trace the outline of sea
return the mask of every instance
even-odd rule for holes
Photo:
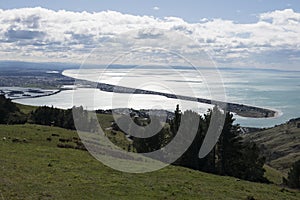
[[[235,115],[235,122],[246,127],[271,127],[277,124],[283,123],[291,119],[300,117],[300,71],[277,70],[253,68],[196,68],[174,67],[136,67],[125,67],[93,69],[69,69],[62,72],[63,75],[82,80],[86,80],[128,87],[188,96],[218,100],[254,106],[272,109],[277,111],[277,116],[270,118],[248,118]],[[212,106],[205,104],[168,98],[163,96],[144,94],[133,94],[117,93],[102,91],[92,86],[83,88],[79,80],[74,86],[64,86],[67,87],[74,87],[74,90],[64,90],[59,93],[54,95],[35,98],[19,99],[14,101],[19,103],[38,106],[46,105],[65,109],[80,105],[87,109],[103,109],[122,108],[145,109],[162,109],[170,111],[174,111],[178,103],[181,110],[193,110],[203,115]]]

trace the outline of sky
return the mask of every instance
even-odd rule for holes
[[[291,8],[300,13],[300,4],[299,0],[218,0],[187,0],[183,1],[165,0],[84,0],[32,0],[28,1],[20,0],[11,0],[9,1],[0,1],[0,8],[4,9],[8,9],[28,7],[42,7],[57,11],[63,9],[71,11],[81,11],[96,12],[110,10],[135,15],[148,15],[158,17],[172,16],[181,18],[188,22],[197,22],[204,18],[212,19],[215,18],[219,18],[236,21],[237,22],[256,22],[256,16],[261,13],[276,10],[281,10]]]
[[[153,54],[157,53],[154,49],[162,48],[176,53],[198,65],[206,65],[205,58],[199,57],[199,50],[207,52],[212,60],[220,66],[239,67],[282,68],[295,70],[299,69],[300,59],[300,4],[298,0],[214,0],[206,1],[188,0],[179,2],[167,0],[121,0],[102,1],[98,0],[54,0],[48,1],[42,0],[36,1],[11,0],[0,2],[0,60],[20,60],[41,62],[46,61],[71,62],[81,62],[87,59],[96,48],[101,58],[88,58],[88,61],[106,63],[111,62],[121,54],[131,49],[151,46]],[[117,59],[122,64],[129,64],[133,62],[146,63],[154,57],[137,54],[132,58]],[[180,64],[180,59],[170,58],[164,54],[160,56],[154,55],[157,63],[167,63]]]

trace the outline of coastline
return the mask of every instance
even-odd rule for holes
[[[225,108],[225,110],[236,114],[241,117],[254,118],[274,118],[279,117],[281,112],[274,109],[268,108],[259,107],[237,103],[229,102],[215,101],[215,100],[197,97],[192,97],[181,95],[177,95],[168,93],[152,91],[148,90],[131,88],[129,87],[118,86],[111,84],[102,83],[86,80],[75,78],[63,72],[61,74],[66,77],[75,79],[74,85],[75,84],[82,88],[88,87],[86,88],[97,88],[102,91],[109,92],[119,93],[138,94],[146,94],[163,96],[168,98],[177,99],[188,101],[192,101],[206,104],[210,105],[214,105]]]
[[[59,90],[54,92],[50,94],[46,94],[34,96],[19,97],[12,99],[13,100],[28,99],[31,98],[38,98],[42,97],[51,96],[59,93],[63,90],[60,89]]]
[[[18,97],[18,96],[16,97],[11,94],[12,91],[5,93],[0,87],[0,93],[5,95],[12,100],[29,99],[38,98],[42,97],[51,96],[59,93],[65,89],[59,89],[50,93],[48,92],[50,91],[44,91],[43,89],[39,88],[27,88],[25,89],[32,90],[37,91],[37,92],[30,94],[25,94],[24,90],[22,90],[14,89],[13,92],[14,93],[22,94],[22,96]],[[38,95],[31,95],[33,94],[40,94]],[[8,86],[7,88],[9,88]],[[13,86],[12,88],[14,88]],[[22,89],[24,89],[23,87]]]
[[[236,114],[242,117],[253,118],[271,118],[278,117],[279,115],[278,111],[272,110],[267,108],[263,108],[254,106],[235,103],[228,102],[216,101],[210,99],[200,98],[191,97],[166,93],[147,90],[137,89],[126,87],[112,85],[108,84],[100,83],[96,83],[97,85],[96,87],[102,91],[120,93],[143,94],[147,94],[164,96],[168,98],[179,99],[189,101],[193,101],[206,104],[215,105],[217,106],[222,105],[221,107],[225,107],[226,111],[228,111]],[[95,83],[94,81],[93,84],[95,84]]]
[[[59,77],[60,82],[55,82],[55,86],[59,86],[57,91],[49,93],[44,93],[37,95],[32,95],[16,97],[12,98],[12,99],[16,100],[42,97],[55,95],[65,90],[71,90],[75,89],[74,86],[75,84],[77,88],[96,88],[102,91],[109,92],[119,93],[136,94],[145,94],[162,96],[173,99],[179,99],[181,100],[197,102],[210,105],[215,105],[220,107],[227,111],[234,113],[240,117],[253,118],[275,118],[281,116],[281,112],[274,109],[253,106],[251,105],[246,105],[238,103],[229,102],[217,101],[210,99],[196,97],[192,97],[167,93],[148,90],[138,89],[127,87],[113,85],[111,84],[99,83],[92,81],[85,80],[79,79],[69,76],[62,71],[60,74],[55,74],[55,77]],[[63,85],[73,86],[72,88],[62,88]],[[43,89],[38,89],[42,92],[43,92]],[[61,83],[66,83],[62,85]]]
[[[202,103],[211,105],[215,105],[225,109],[225,110],[233,113],[241,117],[250,118],[275,118],[281,116],[282,112],[274,109],[264,108],[254,106],[228,102],[216,101],[210,99],[190,97],[181,95],[170,94],[168,93],[158,92],[147,90],[137,89],[107,84],[102,83],[98,83],[84,80],[79,80],[75,79],[80,83],[78,88],[92,88],[92,86],[102,91],[109,92],[119,93],[140,94],[158,95],[173,99],[177,99]],[[12,98],[10,99],[15,100],[26,99],[43,97],[55,95],[65,90],[72,90],[75,88],[61,88],[51,93],[44,93],[39,95],[31,96],[24,96]],[[43,92],[41,88],[40,92]]]

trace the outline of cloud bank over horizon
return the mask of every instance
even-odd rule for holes
[[[81,63],[95,47],[103,47],[101,54],[101,64],[106,64],[112,61],[118,54],[135,46],[152,45],[162,48],[172,47],[179,54],[184,54],[195,60],[200,59],[195,51],[200,49],[209,52],[212,58],[219,66],[242,67],[253,67],[298,69],[300,62],[300,13],[295,12],[291,9],[277,10],[260,14],[256,23],[243,24],[224,19],[215,19],[211,20],[203,19],[196,23],[189,23],[178,17],[155,18],[151,16],[136,16],[113,11],[105,11],[92,13],[84,12],[74,12],[62,10],[56,11],[37,7],[6,10],[0,10],[0,55],[3,60],[45,61],[72,62]],[[118,64],[128,64],[132,61],[128,60]],[[163,56],[161,59],[170,59]],[[186,38],[190,38],[189,42]]]

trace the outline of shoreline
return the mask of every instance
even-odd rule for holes
[[[225,107],[225,110],[234,113],[239,116],[249,118],[275,118],[281,116],[280,112],[274,109],[258,107],[256,106],[242,104],[238,103],[228,102],[217,101],[215,100],[197,97],[191,97],[182,95],[178,95],[167,93],[148,90],[138,89],[128,87],[112,85],[112,84],[101,83],[87,80],[75,78],[67,75],[62,72],[62,75],[69,78],[73,78],[75,80],[74,84],[78,84],[78,88],[97,88],[102,91],[109,92],[119,93],[136,94],[146,94],[164,96],[168,98],[177,99],[188,101],[192,101],[212,105],[217,105],[215,106],[221,105],[221,109]]]
[[[59,93],[63,90],[59,90],[57,91],[56,91],[50,94],[47,94],[34,96],[18,97],[11,100],[29,99],[38,98],[42,97],[51,96]]]
[[[96,88],[97,88],[103,91],[110,92],[120,93],[143,94],[148,94],[155,95],[164,96],[168,98],[177,99],[188,101],[192,101],[211,105],[223,105],[220,107],[224,108],[225,106],[225,110],[236,114],[239,116],[243,117],[252,118],[275,118],[279,116],[279,112],[276,110],[272,110],[267,108],[263,108],[254,106],[235,103],[228,102],[216,101],[210,99],[191,97],[160,92],[157,92],[148,90],[136,89],[127,87],[111,85],[111,84],[98,83],[92,82],[93,84],[97,84]],[[83,80],[78,80],[81,81],[85,81]]]
[[[166,93],[147,90],[137,89],[107,84],[102,83],[98,83],[84,80],[77,80],[81,85],[77,88],[92,88],[94,86],[100,90],[107,92],[121,93],[138,94],[148,94],[162,96],[173,99],[177,99],[202,103],[212,105],[221,106],[222,109],[235,114],[241,117],[250,118],[275,118],[281,116],[282,112],[274,109],[264,108],[254,106],[228,102],[216,101],[210,99],[191,97]],[[40,95],[32,96],[27,96],[12,98],[10,99],[15,100],[37,98],[55,95],[65,90],[74,90],[69,88],[67,89],[61,88],[49,94],[45,93]],[[42,88],[41,91],[42,93]]]
[[[2,89],[1,91],[1,86],[0,89],[0,93],[7,96],[7,98],[13,100],[30,99],[43,97],[50,96],[57,94],[64,90],[65,89],[56,89],[56,91],[52,91],[51,93],[47,92],[44,91],[44,89],[38,88],[23,87],[29,90],[34,90],[39,92],[34,94],[38,94],[40,95],[36,95],[24,94],[24,91],[22,90],[14,89],[13,92],[16,93],[24,95],[22,96],[16,97],[12,96],[9,92],[7,93],[5,93]],[[20,87],[15,87],[17,88],[22,88]],[[11,88],[9,87],[4,87],[7,88]],[[10,87],[13,88],[15,88],[14,87]]]

